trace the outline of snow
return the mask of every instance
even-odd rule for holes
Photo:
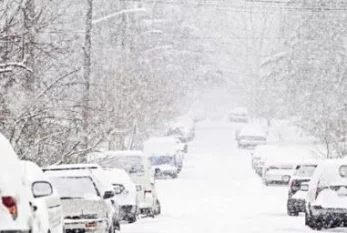
[[[281,232],[290,233],[313,232],[308,228],[304,226],[304,219],[302,215],[298,217],[289,217],[286,213],[286,206],[288,186],[273,186],[267,187],[263,185],[260,178],[255,174],[251,167],[251,157],[248,151],[239,150],[233,137],[234,133],[231,124],[213,122],[200,122],[197,127],[196,139],[190,145],[190,153],[185,156],[184,167],[179,177],[175,180],[157,180],[157,187],[158,193],[162,206],[163,214],[153,219],[142,219],[136,223],[122,226],[122,233],[190,233],[194,232],[207,233],[227,233],[231,232],[246,233],[277,233]]]
[[[174,154],[176,153],[178,149],[178,145],[176,139],[172,137],[157,137],[155,138],[151,138],[145,142],[144,143],[144,154],[148,156],[159,155]]]

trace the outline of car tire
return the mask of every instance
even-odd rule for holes
[[[156,202],[157,211],[156,209],[155,214],[156,215],[160,215],[161,213],[161,205],[158,199]]]
[[[137,217],[136,212],[134,215],[128,218],[128,223],[131,224],[136,222],[137,221]]]
[[[171,174],[171,178],[174,179],[176,179],[178,177],[177,173],[173,173],[175,174]]]

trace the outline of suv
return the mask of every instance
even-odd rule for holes
[[[288,198],[287,203],[287,211],[288,215],[293,216],[298,216],[300,212],[305,212],[305,200],[307,193],[306,191],[300,189],[302,184],[307,184],[310,180],[312,176],[318,165],[318,161],[306,161],[308,162],[303,162],[295,166],[293,174],[289,184]]]
[[[121,228],[117,220],[114,208],[110,207],[111,200],[114,196],[114,192],[107,189],[90,170],[81,170],[76,170],[54,171],[46,172],[48,175],[51,182],[58,191],[61,197],[64,215],[64,221],[65,231],[68,233],[92,231],[95,231],[103,233],[112,233]]]
[[[330,228],[343,226],[347,227],[347,204],[347,160],[334,160],[330,161],[327,161],[323,164],[318,166],[309,184],[300,186],[302,190],[308,190],[306,199],[305,212],[305,225],[306,225],[313,229],[319,230],[323,228]]]
[[[37,232],[36,225],[34,219],[34,208],[31,203],[32,199],[32,195],[29,188],[24,184],[26,184],[24,175],[20,165],[20,162],[9,141],[0,133],[0,146],[1,150],[0,163],[0,232],[19,232],[23,233],[32,232]]]

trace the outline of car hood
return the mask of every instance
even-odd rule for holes
[[[63,210],[64,216],[64,218],[69,219],[78,219],[99,218],[106,218],[108,210],[106,203],[102,199],[96,200],[74,199],[70,199],[64,200],[63,198],[62,203]]]

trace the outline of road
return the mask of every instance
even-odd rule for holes
[[[162,215],[154,219],[141,219],[136,224],[123,225],[122,233],[192,233],[196,232],[203,233],[230,233],[234,232],[243,233],[273,233],[284,232],[288,233],[313,232],[304,226],[304,216],[294,217],[286,216],[286,202],[287,188],[282,186],[265,187],[251,169],[249,152],[237,149],[232,126],[226,123],[218,124],[198,124],[196,138],[190,145],[190,153],[186,156],[184,168],[178,179],[157,181],[157,187],[162,204]],[[335,228],[334,232],[339,231]]]

